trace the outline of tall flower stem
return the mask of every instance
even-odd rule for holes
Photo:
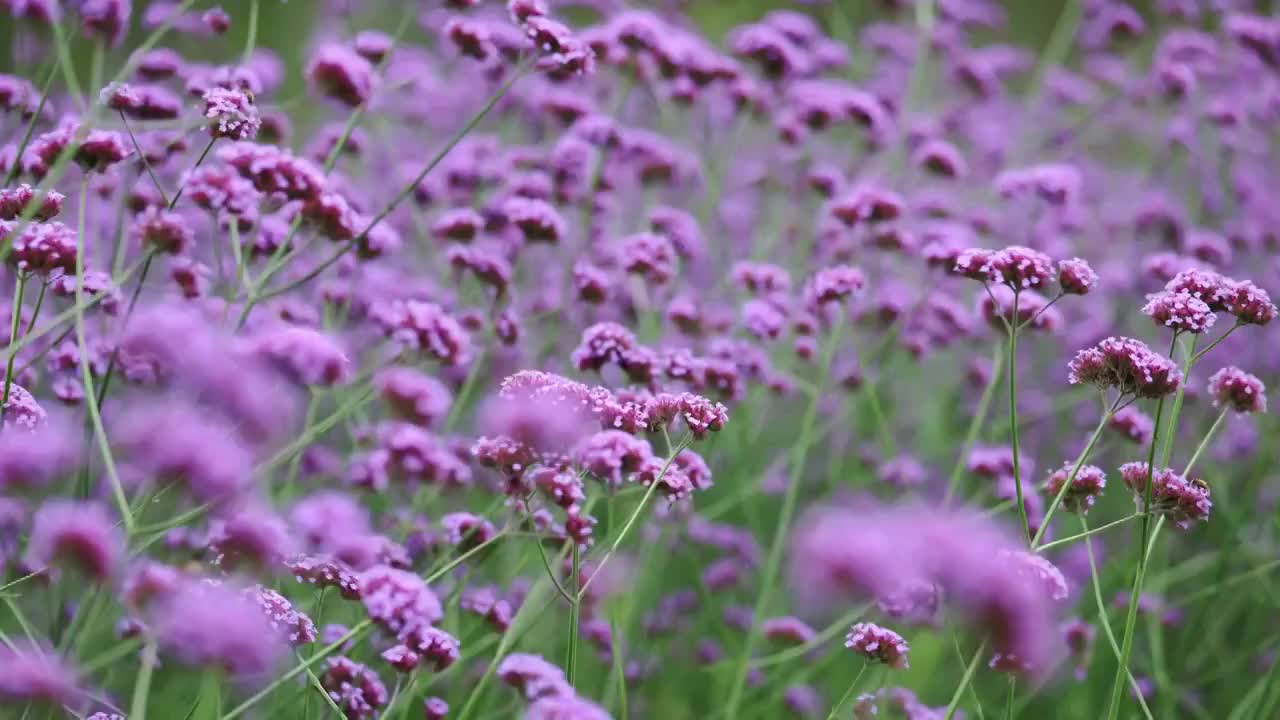
[[[1151,536],[1151,498],[1157,443],[1160,437],[1161,422],[1164,400],[1163,396],[1157,403],[1155,425],[1148,457],[1148,473],[1144,493],[1143,513],[1140,532],[1139,557],[1131,590],[1117,672],[1113,682],[1110,705],[1107,716],[1108,720],[1115,720],[1118,715],[1124,687],[1124,681],[1128,672],[1128,661],[1131,654],[1137,614],[1138,601],[1143,584],[1149,552],[1148,540]]]
[[[568,650],[566,666],[566,674],[570,687],[574,686],[577,674],[578,642],[581,607],[581,598],[578,594],[578,590],[580,570],[580,559],[579,546],[576,540],[570,539],[572,570],[571,577],[573,601],[570,607],[570,620],[568,630]]]
[[[725,711],[725,717],[736,718],[745,687],[748,667],[762,614],[766,607],[780,567],[782,552],[797,503],[799,488],[811,445],[819,401],[830,372],[836,350],[839,346],[845,320],[845,312],[842,306],[837,314],[827,345],[822,355],[818,378],[801,424],[799,436],[793,448],[792,469],[772,542],[765,566],[752,616],[752,623],[739,655]]]
[[[1007,367],[1011,449],[1017,508],[1022,529],[1025,536],[1030,543],[1034,544],[1032,537],[1023,495],[1023,481],[1020,470],[1020,454],[1016,391],[1016,363],[1017,341],[1019,330],[1018,316],[1019,302],[1019,294],[1015,291],[1012,302],[1012,310],[1008,328],[1009,340],[1008,344]]]

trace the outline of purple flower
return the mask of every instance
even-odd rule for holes
[[[449,706],[442,698],[434,697],[427,697],[424,701],[424,712],[423,716],[424,720],[444,720],[448,714]]]
[[[321,332],[296,326],[282,326],[259,334],[253,342],[254,352],[270,362],[292,380],[300,385],[329,387],[348,383],[353,375],[352,364],[337,341]]]
[[[132,5],[131,0],[85,0],[79,9],[82,30],[86,37],[96,38],[112,46],[119,44],[128,28]]]
[[[497,676],[506,684],[517,689],[528,699],[534,699],[550,696],[572,695],[572,689],[568,684],[561,669],[537,655],[522,653],[512,653],[503,658],[496,671]]]
[[[1055,634],[1051,623],[1050,599],[1043,586],[1014,564],[1001,559],[1001,553],[1020,550],[1020,542],[989,519],[970,512],[945,510],[917,505],[856,509],[817,508],[799,519],[791,548],[792,585],[803,600],[828,604],[855,594],[883,597],[914,586],[934,586],[973,623],[990,636],[998,652],[1014,653],[1039,670],[1048,659]]]
[[[389,694],[376,672],[364,665],[344,657],[327,658],[324,669],[319,676],[321,685],[332,700],[349,720],[374,720],[390,699]]]
[[[1098,467],[1091,465],[1082,465],[1076,473],[1069,487],[1062,496],[1062,505],[1064,509],[1081,514],[1086,514],[1104,490],[1106,482],[1105,473]],[[1063,467],[1051,473],[1045,483],[1044,490],[1049,499],[1057,497],[1063,486],[1071,475],[1074,465],[1067,462]]]
[[[75,567],[97,582],[109,581],[116,573],[124,555],[124,537],[111,517],[101,505],[63,500],[50,500],[40,507],[34,517],[25,560],[31,567],[42,568],[65,562]]]
[[[1231,282],[1224,290],[1224,298],[1223,303],[1226,311],[1237,317],[1237,322],[1247,324],[1266,325],[1277,316],[1277,307],[1272,303],[1268,292],[1247,281]]]
[[[0,221],[9,221],[17,219],[28,211],[28,206],[36,200],[38,192],[30,185],[25,183],[13,188],[0,188]],[[60,214],[65,196],[55,190],[49,189],[39,196],[39,202],[33,210],[32,220],[47,221]]]
[[[1259,413],[1266,412],[1266,387],[1260,379],[1234,366],[1228,366],[1217,371],[1210,377],[1208,388],[1216,407],[1229,407],[1237,413]]]
[[[1141,398],[1156,398],[1173,393],[1182,382],[1181,373],[1173,362],[1152,350],[1142,342],[1134,339],[1114,336],[1101,341],[1097,346],[1079,351],[1069,365],[1070,373],[1068,379],[1071,384],[1091,384],[1103,389],[1114,388],[1122,394],[1133,394]]]
[[[161,209],[153,206],[148,208],[133,219],[132,234],[145,249],[175,255],[185,252],[194,241],[194,232],[186,218],[180,214]]]
[[[1148,480],[1151,484],[1150,492],[1151,504],[1147,511],[1163,515],[1172,525],[1183,530],[1190,528],[1194,523],[1207,521],[1212,507],[1209,486],[1197,479],[1190,480],[1170,468],[1151,471],[1146,462],[1131,462],[1120,466],[1121,479],[1133,491],[1138,510],[1144,510]]]
[[[47,413],[27,390],[16,383],[10,383],[8,389],[9,396],[0,409],[0,436],[13,435],[12,430],[19,430],[32,433],[46,426],[48,419]],[[32,438],[28,437],[20,442],[30,442]]]
[[[639,471],[647,461],[654,457],[649,442],[623,432],[614,430],[606,430],[597,433],[583,440],[575,449],[573,454],[576,463],[588,471],[615,487],[622,484],[623,475]]]
[[[845,646],[873,662],[879,662],[895,668],[909,668],[907,655],[909,650],[908,644],[898,633],[872,623],[859,623],[852,626],[845,640]]]
[[[1080,258],[1072,258],[1060,262],[1058,266],[1058,281],[1062,292],[1068,294],[1085,295],[1092,291],[1097,285],[1099,279],[1097,274],[1086,261]]]
[[[791,616],[764,619],[761,625],[761,633],[770,640],[790,645],[803,645],[813,640],[816,636],[816,632],[806,623],[798,618]]]
[[[846,265],[837,265],[821,269],[812,276],[805,285],[803,292],[806,304],[811,308],[815,309],[832,302],[841,302],[861,291],[865,285],[866,279],[862,271],[858,268]]]
[[[643,277],[650,283],[656,285],[664,285],[672,279],[676,272],[676,252],[671,242],[666,236],[653,233],[638,233],[621,240],[620,263],[625,272]]]
[[[102,130],[91,130],[80,143],[72,159],[86,172],[101,172],[130,156],[133,152],[133,146],[118,132]]]
[[[449,315],[442,307],[434,303],[416,300],[395,300],[375,305],[371,309],[371,317],[387,336],[409,348],[427,353],[446,366],[458,365],[470,360],[470,336],[453,316]]]
[[[398,366],[381,371],[374,377],[374,384],[393,412],[404,420],[426,427],[431,427],[445,418],[453,402],[452,394],[444,384],[432,377],[412,368]]]
[[[73,229],[59,222],[29,223],[22,231],[12,238],[9,257],[9,262],[20,271],[48,277],[55,272],[74,274],[75,270],[77,247],[76,233]]]
[[[246,589],[245,593],[258,604],[261,610],[273,627],[284,635],[288,642],[295,647],[314,642],[317,637],[316,626],[306,614],[296,610],[291,602],[281,594],[271,589],[259,585]]]
[[[1142,309],[1143,314],[1150,316],[1156,323],[1172,328],[1177,332],[1183,331],[1199,334],[1211,328],[1216,320],[1216,316],[1205,302],[1190,294],[1166,291],[1148,296],[1148,302]]]
[[[162,651],[184,664],[198,666],[217,666],[238,677],[253,680],[264,680],[286,654],[287,646],[284,636],[277,631],[255,601],[229,586],[207,581],[190,580],[170,594],[157,600],[148,613],[149,625]]]
[[[415,625],[436,623],[443,618],[443,610],[437,597],[416,574],[383,565],[373,567],[360,575],[359,582],[362,602],[370,618],[394,635]]]
[[[41,702],[57,705],[78,705],[82,692],[79,688],[77,674],[53,648],[20,643],[11,647],[7,645],[0,647],[0,700],[14,704]]]
[[[226,138],[234,141],[251,140],[257,135],[261,125],[261,121],[258,110],[250,96],[244,90],[215,87],[205,92],[202,98],[205,104],[203,112],[204,117],[213,121],[207,126],[212,138]]]
[[[1132,442],[1141,445],[1149,443],[1154,430],[1154,420],[1133,405],[1119,410],[1113,415],[1108,423],[1109,427],[1121,433]]]
[[[368,60],[345,46],[329,44],[323,46],[311,57],[306,70],[307,77],[321,95],[327,96],[353,107],[363,104],[370,99],[377,81],[373,66]]]
[[[570,692],[560,694],[554,694],[535,699],[526,709],[523,720],[611,720],[611,715],[598,705]]]

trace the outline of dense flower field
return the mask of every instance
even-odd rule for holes
[[[1011,44],[1006,8],[994,0],[781,3],[721,37],[704,34],[677,3],[527,0],[136,2],[125,0],[0,0],[0,248],[5,318],[0,468],[0,717],[117,719],[388,718],[545,720],[839,718],[1280,718],[1277,552],[1280,436],[1265,395],[1280,371],[1272,288],[1279,288],[1280,20],[1247,0],[1044,1],[1054,29],[1042,48]]]

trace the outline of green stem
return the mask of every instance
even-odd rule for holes
[[[135,136],[127,116],[123,111],[119,111],[119,115],[126,131],[131,140],[140,161],[160,196],[163,204],[167,207],[169,204],[169,199],[161,184],[155,175],[151,165]]]
[[[1188,462],[1182,474],[1184,478],[1188,477],[1194,466],[1208,446],[1211,440],[1220,428],[1230,410],[1230,406],[1225,406],[1219,414],[1204,437],[1199,444]]]
[[[1103,416],[1085,447],[1078,456],[1071,471],[1060,488],[1047,510],[1043,520],[1031,542],[1031,548],[1035,551],[1049,526],[1052,518],[1066,493],[1072,486],[1078,474],[1112,417],[1119,400],[1103,415]]]
[[[8,344],[11,349],[16,343],[21,323],[21,312],[27,279],[27,274],[20,270],[17,274],[16,284],[11,316],[11,331]],[[3,394],[3,402],[0,406],[0,417],[3,412],[2,407],[7,406],[12,383],[13,369],[16,358],[16,352],[12,352],[9,356],[6,365]]]
[[[250,8],[248,18],[248,24],[246,42],[241,58],[241,63],[247,65],[250,61],[256,46],[259,22],[259,0],[251,0]]]
[[[572,564],[572,586],[574,599],[570,607],[570,619],[568,631],[568,660],[566,664],[566,674],[570,688],[575,687],[577,672],[579,628],[581,607],[581,600],[578,594],[580,563],[579,544],[574,540],[570,539]]]
[[[951,720],[955,715],[964,692],[972,680],[978,664],[986,649],[986,640],[979,646],[969,662],[963,675],[950,700],[946,709],[944,720]]]
[[[130,713],[129,717],[133,720],[145,720],[153,670],[156,663],[156,645],[152,642],[148,642],[143,649],[130,707]]]
[[[581,586],[576,595],[580,602],[593,581],[598,576],[614,555],[622,542],[629,533],[646,507],[648,502],[662,483],[664,477],[676,457],[690,442],[692,436],[686,436],[671,451],[657,477],[646,490],[637,506],[612,542],[610,547],[592,573]]]
[[[48,287],[48,282],[42,282],[40,288],[36,303],[30,320],[29,321],[25,332],[29,333],[33,329],[41,311]]]
[[[1042,552],[1051,548],[1071,543],[1106,530],[1142,516],[1142,512],[1135,512],[1135,513],[1085,532],[1077,534],[1040,545],[1035,548],[1035,552]]]
[[[1004,349],[997,343],[993,349],[991,374],[980,398],[978,407],[971,419],[961,451],[953,467],[943,505],[949,505],[957,490],[969,455],[979,436],[996,389],[1000,383],[1005,355]]]
[[[839,715],[840,709],[848,702],[855,692],[861,678],[870,664],[865,661],[846,691],[835,704],[827,717],[827,720],[835,720]]]
[[[1138,564],[1135,569],[1117,672],[1114,681],[1107,718],[1113,720],[1118,717],[1123,692],[1125,676],[1128,671],[1128,661],[1132,651],[1133,639],[1136,623],[1138,602],[1144,579],[1148,554],[1148,540],[1151,535],[1151,499],[1156,451],[1163,411],[1164,398],[1162,396],[1157,404],[1155,425],[1148,458],[1148,476],[1146,480],[1143,505]]]
[[[1090,567],[1092,591],[1098,611],[1098,618],[1113,654],[1118,660],[1120,656],[1120,648],[1109,620],[1106,607],[1101,594],[1101,586],[1087,521],[1085,517],[1081,516],[1081,526],[1084,531],[1085,544]],[[1147,720],[1152,720],[1152,715],[1140,691],[1140,687],[1132,674],[1126,671],[1130,685],[1138,699]]]
[[[795,510],[804,469],[808,457],[820,399],[828,378],[835,353],[839,345],[845,322],[845,311],[842,306],[838,312],[822,357],[816,386],[817,392],[811,394],[792,456],[792,469],[767,559],[752,616],[752,624],[739,655],[724,715],[730,718],[736,718],[745,688],[747,672],[762,614],[766,607],[780,567],[782,554]]]
[[[82,179],[77,233],[75,305],[76,310],[74,323],[79,353],[81,377],[85,390],[85,402],[93,428],[94,435],[111,485],[112,492],[127,533],[131,535],[134,530],[134,522],[127,498],[113,458],[99,410],[99,403],[94,390],[94,384],[90,368],[89,353],[85,329],[83,297],[84,287],[84,256],[85,208],[87,204],[82,200],[87,196],[89,176],[86,172]]]
[[[1008,356],[1007,358],[1011,448],[1017,508],[1023,533],[1032,544],[1030,528],[1023,496],[1023,479],[1020,472],[1020,455],[1016,392],[1016,356],[1018,332],[1017,321],[1018,317],[1019,293],[1015,291],[1012,303],[1011,321],[1008,326],[1009,330]]]
[[[28,121],[24,134],[15,151],[14,160],[3,181],[3,186],[7,187],[15,180],[20,172],[21,165],[20,161],[33,135],[37,121],[42,117],[43,113],[53,81],[57,74],[59,66],[56,62],[51,64],[42,87],[41,97],[35,111]],[[37,208],[40,198],[33,198],[33,202]]]

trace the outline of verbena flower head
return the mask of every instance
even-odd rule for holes
[[[1069,294],[1084,295],[1092,291],[1097,285],[1099,281],[1098,275],[1086,261],[1080,258],[1072,258],[1059,262],[1058,267],[1058,282],[1062,292]]]
[[[869,661],[878,662],[897,668],[907,668],[909,647],[906,641],[896,632],[872,623],[859,623],[852,626],[845,639],[845,646],[866,657]]]
[[[252,98],[244,90],[215,87],[205,92],[202,98],[205,104],[203,115],[212,121],[208,128],[211,137],[235,140],[251,140],[257,136],[261,123],[259,112]]]
[[[1201,333],[1211,328],[1217,319],[1207,303],[1188,293],[1178,293],[1166,291],[1149,296],[1147,304],[1142,308],[1142,312],[1152,318],[1156,323],[1173,329],[1177,332]]]
[[[1230,408],[1238,413],[1266,413],[1267,405],[1265,385],[1259,378],[1234,366],[1228,366],[1217,371],[1209,379],[1209,393],[1213,399],[1215,407]]]
[[[82,693],[77,672],[52,648],[21,641],[0,648],[0,699],[9,704],[41,703],[77,705]]]
[[[1145,445],[1150,442],[1154,429],[1154,422],[1152,418],[1134,406],[1128,406],[1115,412],[1108,423],[1109,427],[1119,432],[1132,442],[1139,445]]]
[[[391,696],[377,674],[371,668],[345,657],[327,658],[323,671],[319,673],[319,683],[329,697],[349,720],[375,720]]]
[[[262,682],[285,656],[287,649],[286,639],[275,628],[256,602],[232,587],[211,581],[186,580],[177,590],[158,600],[147,612],[148,624],[164,654],[183,664],[218,667],[240,679]]]
[[[57,221],[29,224],[11,240],[9,263],[20,271],[46,277],[75,273],[77,243],[75,230]]]
[[[30,185],[25,183],[12,188],[0,188],[0,220],[9,221],[18,219],[26,212],[30,211],[34,220],[47,221],[58,215],[61,211],[65,196],[60,192],[50,189],[40,193]],[[35,207],[29,211],[28,207],[34,203]],[[39,202],[35,203],[38,195]]]
[[[1147,345],[1135,339],[1115,336],[1102,340],[1097,346],[1079,351],[1070,363],[1068,380],[1072,384],[1091,384],[1101,389],[1113,388],[1122,394],[1132,394],[1141,398],[1158,398],[1175,392],[1182,381],[1181,373],[1172,361],[1150,349]]]
[[[377,83],[377,78],[372,64],[356,52],[342,45],[329,44],[323,46],[311,57],[306,70],[307,77],[319,93],[353,107],[363,104],[369,100]]]
[[[1051,473],[1046,481],[1044,488],[1047,497],[1051,499],[1056,498],[1070,477],[1072,483],[1062,496],[1062,507],[1071,512],[1086,514],[1104,490],[1106,482],[1105,473],[1098,467],[1091,465],[1082,465],[1072,478],[1073,463],[1068,463]]]
[[[50,500],[40,507],[34,517],[25,560],[31,567],[40,568],[65,564],[77,569],[96,582],[110,581],[118,570],[124,554],[124,538],[114,520],[100,504],[62,500]]]
[[[1212,506],[1209,486],[1197,479],[1188,479],[1170,468],[1158,469],[1153,472],[1145,462],[1132,462],[1120,466],[1121,479],[1133,492],[1139,511],[1144,509],[1148,480],[1151,484],[1151,512],[1162,514],[1175,527],[1185,530],[1197,522],[1207,522]]]
[[[1227,312],[1235,316],[1238,323],[1258,325],[1267,325],[1277,316],[1277,307],[1272,302],[1268,293],[1248,280],[1230,283],[1225,289],[1223,304]]]
[[[1053,260],[1043,253],[1023,246],[1011,246],[993,251],[980,248],[971,248],[963,251],[957,256],[954,273],[973,279],[1006,285],[1016,292],[1021,290],[1042,287],[1056,277]]]
[[[803,601],[822,604],[852,600],[851,596],[887,597],[911,587],[936,586],[951,606],[961,610],[967,619],[991,637],[997,651],[1028,659],[1028,667],[1042,669],[1052,650],[1054,632],[1051,621],[1051,597],[1039,579],[1005,557],[1021,550],[1021,542],[989,519],[964,511],[948,511],[917,505],[855,509],[826,507],[814,509],[799,518],[790,553],[792,586]]]

